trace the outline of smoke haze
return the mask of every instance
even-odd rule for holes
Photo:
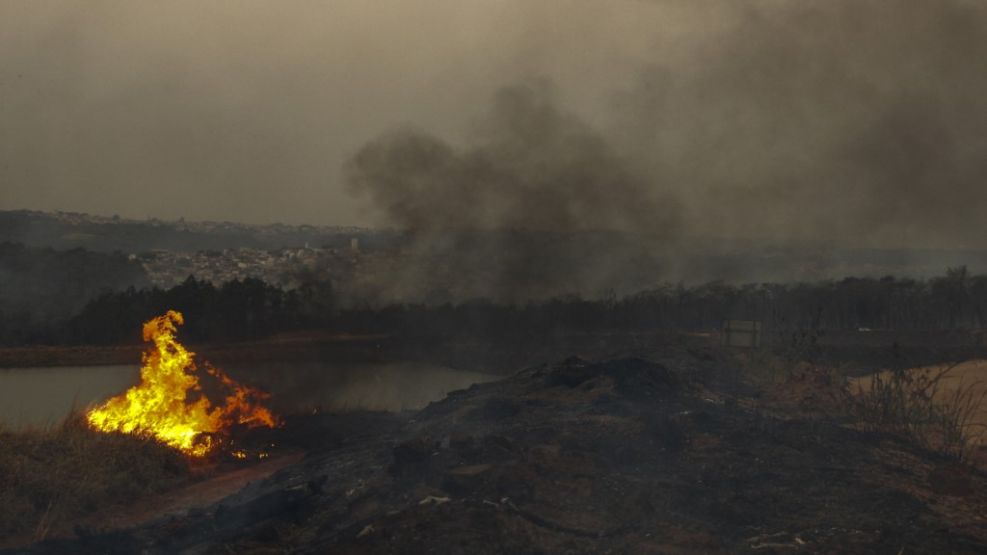
[[[666,235],[679,225],[680,207],[642,175],[637,175],[627,168],[604,138],[581,120],[558,109],[548,83],[535,83],[504,88],[497,93],[488,114],[476,122],[469,146],[459,149],[433,136],[411,130],[397,131],[363,147],[347,167],[348,185],[355,194],[368,194],[376,206],[382,207],[396,225],[414,231],[479,228],[554,231],[621,230]]]
[[[0,125],[5,131],[0,148],[1,208],[65,209],[136,216],[401,226],[422,233],[473,226],[553,231],[623,230],[668,240],[685,236],[726,236],[890,246],[983,247],[987,127],[987,75],[980,67],[987,54],[987,7],[977,1],[723,1],[687,2],[338,2],[240,3],[8,2],[0,6]]]
[[[976,68],[987,53],[987,6],[979,2],[863,1],[840,0],[831,2],[731,2],[736,17],[730,29],[696,51],[686,65],[654,63],[641,72],[636,85],[617,95],[613,104],[621,115],[613,130],[623,148],[645,164],[656,180],[675,185],[694,211],[693,228],[696,233],[837,241],[861,245],[984,247],[981,209],[986,198],[984,153],[987,127],[987,73]],[[731,10],[716,2],[701,4],[709,11]]]
[[[611,7],[593,3],[572,3],[561,18],[558,4],[518,1],[467,3],[451,0],[365,2],[361,0],[210,3],[189,0],[161,3],[45,1],[0,2],[0,179],[4,184],[0,208],[58,209],[127,216],[352,225],[376,225],[344,191],[340,170],[345,160],[366,141],[396,124],[412,122],[444,134],[455,134],[495,90],[521,76],[548,72],[562,84],[596,73],[595,86],[567,87],[574,104],[589,108],[600,99],[611,76],[630,75],[629,57],[647,47],[646,22],[636,20],[642,8],[634,3]]]

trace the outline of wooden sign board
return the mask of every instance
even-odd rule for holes
[[[756,348],[760,346],[761,334],[761,327],[759,321],[738,320],[729,320],[724,322],[722,334],[722,342],[724,346],[744,348]]]

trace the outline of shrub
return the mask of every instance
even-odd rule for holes
[[[961,383],[951,391],[944,391],[943,381],[958,364],[951,364],[938,368],[909,369],[898,368],[875,374],[869,379],[858,382],[857,391],[848,397],[851,410],[865,428],[890,432],[907,437],[926,447],[960,460],[968,458],[975,439],[981,434],[982,424],[973,420],[986,395],[987,390],[979,391],[979,382]]]
[[[128,435],[99,433],[89,429],[78,414],[51,428],[20,431],[0,430],[0,538],[30,534],[33,540],[41,540],[53,529],[73,519],[117,504],[126,503],[144,495],[160,492],[188,479],[190,470],[186,461],[179,453],[153,441]]]

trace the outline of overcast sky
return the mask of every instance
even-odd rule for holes
[[[343,169],[362,147],[397,127],[412,127],[452,145],[469,144],[499,89],[536,78],[553,83],[553,109],[594,129],[630,174],[651,185],[657,199],[673,199],[681,234],[861,239],[864,243],[986,247],[987,95],[985,3],[972,0],[653,0],[565,0],[105,1],[4,0],[0,8],[0,209],[68,210],[125,216],[325,224],[387,225],[387,212],[344,184]]]
[[[3,186],[0,208],[56,209],[131,216],[331,224],[367,224],[369,216],[341,187],[340,166],[364,141],[397,124],[414,124],[442,134],[460,134],[499,86],[535,75],[555,78],[571,108],[597,114],[620,83],[626,84],[660,44],[690,35],[692,26],[677,8],[634,2],[495,0],[256,1],[78,2],[7,0],[0,4],[0,176]]]

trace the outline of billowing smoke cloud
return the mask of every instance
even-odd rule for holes
[[[186,0],[163,3],[101,2],[94,5],[55,1],[0,3],[0,128],[1,208],[67,209],[137,216],[399,226],[440,241],[463,244],[479,264],[464,269],[463,294],[533,289],[544,272],[554,291],[608,288],[615,275],[637,284],[665,279],[751,278],[751,264],[737,256],[714,270],[692,259],[695,237],[750,238],[778,243],[950,248],[987,248],[987,221],[980,211],[987,201],[987,71],[987,4],[976,0],[693,0],[465,3],[454,0],[317,2],[210,4]],[[590,230],[615,230],[658,239],[631,249]],[[371,202],[384,221],[360,211],[345,189]],[[588,233],[573,246],[559,246],[558,233]],[[451,230],[496,228],[517,230],[484,236]],[[480,120],[461,137],[455,135],[471,114]],[[381,132],[409,122],[424,130]],[[774,269],[757,279],[790,278]],[[530,81],[544,75],[557,89]],[[546,251],[560,262],[538,264]]]
[[[732,12],[731,24],[705,47],[696,48],[685,64],[650,63],[633,86],[615,96],[614,104],[620,114],[612,130],[623,150],[647,166],[649,173],[677,187],[697,218],[690,221],[694,233],[732,235],[892,246],[984,247],[985,222],[982,209],[987,198],[987,73],[980,69],[987,51],[987,3],[958,0],[930,2],[911,0],[837,0],[822,2],[763,1],[701,3],[708,14]]]
[[[498,92],[488,113],[475,123],[470,143],[460,148],[423,132],[404,130],[390,133],[364,146],[347,165],[347,180],[353,192],[365,194],[399,226],[414,232],[417,279],[409,279],[409,266],[399,278],[405,287],[423,285],[446,289],[463,280],[470,284],[461,294],[513,301],[546,294],[587,293],[613,285],[618,272],[626,276],[625,265],[613,262],[628,255],[626,241],[603,239],[597,250],[591,247],[609,232],[618,231],[635,234],[639,247],[672,237],[679,229],[683,216],[678,202],[645,176],[629,168],[603,136],[574,115],[558,108],[550,84],[541,81],[507,87]]]
[[[485,228],[548,231],[626,230],[666,235],[679,226],[681,215],[679,204],[643,175],[631,171],[603,136],[572,114],[560,110],[547,83],[541,82],[507,87],[496,93],[490,112],[475,124],[472,143],[460,149],[426,133],[409,130],[390,133],[364,146],[347,166],[348,183],[354,192],[368,194],[376,205],[383,208],[395,224],[414,231]]]
[[[196,0],[157,2],[51,0],[43,2],[0,2],[0,209],[70,210],[126,217],[377,226],[344,191],[339,171],[346,158],[368,140],[397,123],[412,121],[444,135],[461,126],[496,89],[527,74],[546,73],[561,83],[579,79],[575,103],[588,109],[618,75],[626,76],[632,67],[616,60],[645,47],[642,32],[651,26],[639,16],[656,10],[638,3],[573,2],[561,18],[557,4],[514,0],[490,2],[378,0],[200,2]]]
[[[706,42],[666,41],[657,30],[654,43],[664,46],[644,57],[634,83],[611,86],[610,112],[595,118],[603,131],[595,130],[557,105],[543,87],[510,86],[496,95],[493,107],[464,146],[411,130],[385,135],[365,146],[347,166],[350,189],[366,194],[396,225],[421,233],[443,230],[448,243],[464,228],[503,228],[568,232],[609,229],[655,238],[636,251],[611,243],[596,251],[581,237],[571,249],[547,243],[525,250],[515,244],[501,245],[509,252],[526,252],[493,269],[489,251],[477,259],[500,280],[499,292],[532,289],[505,276],[518,276],[537,259],[560,271],[539,276],[559,291],[616,288],[675,279],[817,279],[831,262],[832,248],[859,246],[982,248],[987,227],[987,73],[979,69],[987,55],[987,4],[957,0],[940,2],[859,0],[809,2],[767,1],[654,3],[665,10],[681,9],[697,31],[707,21]],[[697,255],[696,237],[734,238],[816,249],[785,267],[763,268],[763,260]]]

